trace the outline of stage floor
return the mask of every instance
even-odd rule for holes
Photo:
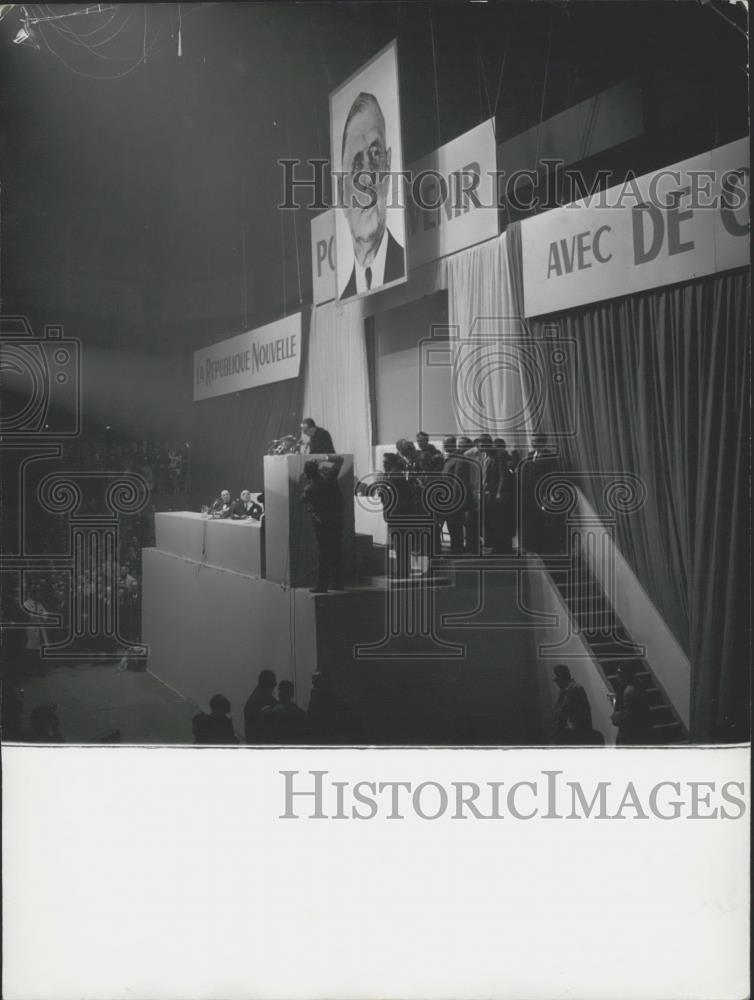
[[[305,589],[289,589],[267,580],[195,563],[158,550],[144,550],[143,640],[149,647],[149,669],[168,686],[205,709],[212,694],[223,692],[231,701],[236,732],[243,733],[242,709],[262,669],[273,669],[278,680],[293,680],[297,704],[307,709],[314,670],[328,674],[342,709],[339,730],[330,742],[388,745],[519,745],[544,743],[533,631],[522,608],[516,571],[487,572],[482,588],[479,566],[446,563],[430,588],[415,579],[405,595],[379,577],[344,592],[313,596]]]
[[[191,720],[198,710],[197,706],[175,692],[145,671],[120,670],[114,664],[81,662],[76,664],[54,664],[41,666],[22,674],[18,680],[24,690],[23,731],[27,728],[29,714],[36,706],[56,703],[60,720],[60,729],[66,743],[98,744],[118,729],[121,743],[135,745],[173,745],[193,743]]]

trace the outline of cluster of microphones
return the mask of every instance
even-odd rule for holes
[[[301,447],[301,439],[293,435],[287,435],[271,441],[268,445],[265,452],[266,455],[280,455],[298,453]]]

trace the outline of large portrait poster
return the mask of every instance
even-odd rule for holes
[[[336,298],[343,301],[407,281],[405,204],[401,189],[403,166],[397,57],[397,43],[393,41],[330,95],[331,158],[336,225]]]

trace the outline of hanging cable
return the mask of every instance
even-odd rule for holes
[[[131,66],[121,72],[112,74],[95,74],[83,72],[79,70],[64,59],[57,50],[51,46],[44,30],[44,25],[38,25],[40,34],[45,46],[49,52],[71,72],[80,77],[90,79],[117,79],[125,77],[138,68],[144,61],[143,57],[136,58]],[[154,49],[160,36],[159,30],[153,41],[147,49],[147,55]]]
[[[287,315],[287,298],[286,275],[286,258],[285,247],[284,224],[285,212],[279,211],[281,227],[281,237],[282,279],[283,301],[283,316]]]
[[[546,92],[549,72],[554,18],[551,10],[548,37],[548,43],[540,107],[539,118],[537,126],[535,161],[534,167],[538,175],[539,167],[540,136],[545,104]]]
[[[477,48],[477,56],[480,68],[482,82],[483,84],[487,107],[487,118],[492,117],[492,106],[490,100],[489,90],[487,84],[485,66],[478,35],[475,35],[475,39]]]
[[[67,69],[73,74],[82,78],[101,80],[113,80],[126,77],[145,62],[146,57],[162,50],[170,43],[169,39],[159,46],[159,42],[163,34],[163,29],[159,27],[153,38],[146,46],[146,52],[142,38],[140,47],[141,55],[129,57],[125,56],[108,56],[93,50],[88,46],[84,46],[100,59],[107,62],[130,62],[131,65],[118,72],[110,73],[93,73],[85,72],[72,65],[51,42],[51,37],[44,29],[55,26],[51,21],[43,18],[38,20],[37,26],[42,41],[46,49]],[[183,20],[203,9],[202,5],[196,5],[184,15]],[[61,38],[58,32],[55,36],[59,44],[69,39]]]
[[[479,118],[480,124],[484,119],[484,111],[482,89],[482,75],[481,62],[479,52],[477,52],[477,78],[479,102]],[[478,47],[478,39],[477,41],[477,49]]]
[[[496,119],[498,107],[502,89],[502,85],[506,63],[510,38],[510,32],[508,32],[506,38],[497,87],[494,104],[492,112],[493,122],[493,126],[496,136]]]
[[[101,47],[111,43],[127,26],[134,14],[133,8],[131,9],[122,24],[108,38],[96,43],[89,43],[80,39],[75,32],[64,30],[53,22],[48,23],[50,27],[60,35],[63,40],[69,44],[85,49],[95,57],[104,61],[133,62],[134,56],[112,56],[96,51]]]
[[[247,259],[246,231],[247,227],[246,204],[246,182],[245,177],[242,177],[242,206],[241,221],[242,229],[241,233],[242,255],[243,304],[244,316],[244,330],[248,329],[248,282]]]
[[[297,227],[297,215],[298,209],[292,209],[293,215],[294,239],[296,259],[297,276],[299,299],[299,306],[303,303],[300,257]],[[291,149],[290,134],[287,120],[285,127],[286,135],[286,144],[290,159]]]
[[[741,34],[744,38],[748,40],[748,34],[740,25],[729,19],[723,11],[715,7],[713,2],[702,0],[701,6],[706,9],[710,9],[719,17],[727,23],[731,27]]]
[[[32,19],[32,23],[42,22],[48,24],[60,33],[73,39],[74,43],[87,44],[84,40],[106,30],[115,19],[123,13],[123,9],[116,7],[106,7],[99,10],[90,11],[91,14],[104,12],[109,9],[113,11],[109,18],[89,31],[83,32],[76,31],[73,25],[68,25],[65,20],[68,15],[56,15],[51,12],[49,5],[35,5],[41,13],[37,17]],[[134,13],[132,8],[128,13],[129,17]]]
[[[431,12],[429,16],[430,23],[431,43],[432,49],[433,69],[435,93],[436,116],[437,126],[438,148],[442,145],[441,134],[439,99],[439,91],[437,66],[436,47],[433,20]]]

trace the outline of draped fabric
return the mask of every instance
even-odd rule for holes
[[[552,393],[548,399],[550,427],[558,428],[576,412],[579,433],[565,444],[567,462],[575,469],[605,473],[626,471],[639,475],[647,487],[647,501],[640,511],[617,521],[617,542],[644,587],[689,657],[691,665],[691,737],[694,742],[748,739],[748,682],[744,636],[747,610],[748,562],[746,539],[748,397],[747,392],[748,331],[750,324],[750,277],[747,269],[609,302],[533,323],[535,334],[557,321],[561,334],[577,343],[578,375],[574,392]]]
[[[509,445],[522,444],[528,439],[530,428],[529,401],[522,380],[522,344],[527,332],[524,319],[520,224],[515,223],[501,237],[447,258],[445,262],[450,326],[457,328],[457,335],[462,341],[472,339],[476,342],[474,349],[460,349],[455,356],[454,384],[457,431],[474,437],[478,431],[504,437]]]
[[[301,402],[303,383],[300,373],[299,378],[286,380],[196,402],[192,412],[193,424],[191,458],[191,493],[197,504],[207,502],[227,487],[235,498],[243,487],[257,493],[263,490],[263,458],[269,441],[290,434],[300,435]],[[306,309],[302,314],[302,332],[305,346],[308,315]]]
[[[363,311],[360,301],[343,305],[333,302],[321,305],[313,309],[304,382],[303,415],[311,417],[330,432],[335,448],[340,452],[354,454],[354,473],[358,478],[372,471],[372,418]]]
[[[313,308],[302,412],[330,431],[338,450],[353,453],[357,477],[372,471],[373,429],[365,319],[373,313],[395,309],[410,301],[447,288],[450,323],[461,339],[479,338],[474,352],[460,352],[455,359],[461,370],[455,371],[457,431],[472,434],[487,430],[494,436],[508,434],[513,440],[525,436],[527,420],[524,411],[518,355],[514,347],[524,332],[520,229],[517,223],[500,237],[412,271],[409,283],[347,304],[332,302]],[[429,332],[417,330],[417,342]]]

